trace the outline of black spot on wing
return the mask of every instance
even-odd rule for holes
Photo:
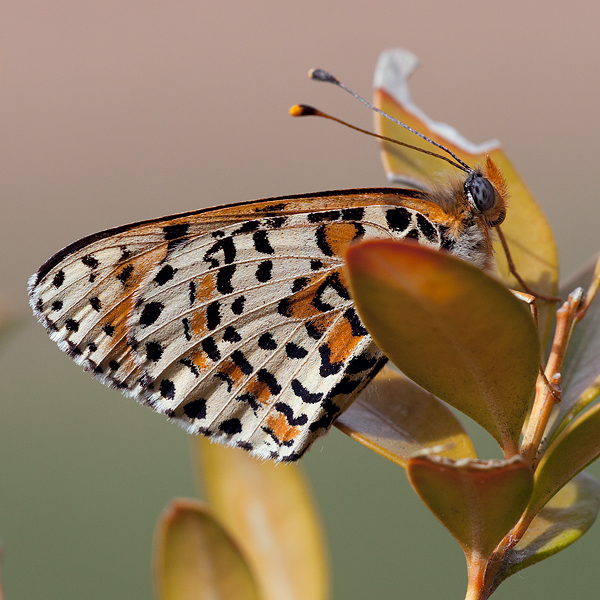
[[[350,306],[344,313],[344,317],[348,322],[350,324],[352,335],[356,337],[363,337],[369,334],[368,332],[362,323],[355,309]]]
[[[145,344],[146,350],[146,358],[152,362],[157,362],[162,356],[163,352],[163,348],[160,343],[154,341],[150,341]]]
[[[277,348],[277,344],[271,333],[268,332],[261,335],[258,339],[258,345],[261,349],[266,350],[273,350]]]
[[[163,230],[164,236],[165,241],[170,241],[178,239],[187,234],[189,228],[189,224],[185,223],[179,223],[179,224],[163,226]]]
[[[209,330],[214,330],[220,325],[221,321],[221,303],[218,301],[214,301],[208,305],[206,311],[206,325]]]
[[[357,374],[371,369],[375,366],[379,359],[379,356],[371,356],[365,353],[360,355],[353,357],[348,364],[346,368],[346,374]]]
[[[273,254],[274,250],[269,241],[268,235],[267,231],[263,230],[258,230],[253,235],[253,242],[255,250],[260,253],[265,254]]]
[[[159,392],[162,397],[166,399],[173,399],[175,395],[175,384],[171,380],[167,379],[162,379],[159,385]]]
[[[228,393],[230,393],[232,389],[234,384],[234,380],[232,378],[228,373],[220,371],[219,371],[214,374],[214,377],[226,383]]]
[[[56,288],[60,288],[63,284],[65,279],[65,275],[63,270],[62,269],[58,271],[57,271],[53,278],[52,285]]]
[[[194,281],[190,281],[189,284],[189,299],[190,305],[194,304],[196,300],[196,285]]]
[[[191,372],[196,378],[200,376],[200,372],[196,366],[193,362],[193,361],[188,358],[184,358],[179,360],[179,362],[188,368]]]
[[[102,305],[100,299],[97,297],[93,297],[89,299],[89,302],[93,310],[97,312],[100,312]]]
[[[312,321],[305,322],[305,328],[308,336],[312,339],[316,340],[320,340],[322,336],[323,336],[325,332],[323,328],[319,327]]]
[[[235,350],[231,355],[231,358],[234,364],[240,368],[241,372],[245,375],[251,375],[254,369],[243,353],[239,350]]]
[[[65,321],[65,326],[68,331],[73,332],[77,332],[79,329],[79,323],[74,319],[70,318]]]
[[[327,230],[326,225],[320,225],[315,233],[315,239],[318,247],[325,256],[333,256],[333,251],[329,244],[329,241],[327,235]]]
[[[342,300],[349,300],[350,296],[347,289],[340,280],[339,273],[335,272],[328,275],[322,283],[318,287],[311,302],[313,306],[322,312],[327,312],[333,310],[335,307],[324,300],[325,293],[330,289],[333,289]]]
[[[223,334],[223,340],[232,343],[240,342],[242,338],[238,331],[232,326],[228,326],[225,330]]]
[[[330,376],[338,373],[342,369],[343,365],[343,361],[331,362],[331,348],[326,344],[324,344],[319,347],[319,352],[321,359],[321,363],[320,367],[319,372],[322,377]]]
[[[394,231],[403,231],[407,229],[411,223],[412,219],[412,214],[406,209],[402,207],[394,207],[386,211],[386,220],[390,228]]]
[[[236,418],[232,418],[222,422],[219,426],[219,430],[224,433],[228,435],[234,435],[240,433],[242,430],[242,426],[240,420]]]
[[[274,375],[265,369],[263,368],[256,372],[256,377],[258,381],[265,384],[273,395],[278,395],[281,391],[281,385],[277,381]]]
[[[192,337],[191,332],[190,323],[188,318],[184,318],[183,317],[182,322],[184,329],[184,335],[187,341],[191,341]]]
[[[232,232],[233,236],[234,235],[249,233],[257,230],[261,223],[257,220],[250,220],[245,222],[237,229]]]
[[[239,315],[243,313],[244,309],[244,305],[246,300],[244,296],[243,295],[238,297],[232,302],[231,307],[232,312],[236,315]]]
[[[310,281],[311,280],[307,277],[300,277],[296,279],[295,279],[292,286],[292,293],[296,293],[300,291],[306,287]]]
[[[260,404],[254,394],[247,392],[236,397],[236,401],[245,403],[249,405],[256,415],[260,408]]]
[[[145,304],[141,314],[139,322],[142,327],[145,327],[151,325],[156,322],[162,312],[164,308],[163,304],[159,302],[150,302]]]
[[[203,340],[201,344],[204,351],[213,362],[217,362],[221,359],[221,355],[219,350],[213,338],[212,337],[208,337]]]
[[[342,220],[347,221],[359,221],[363,219],[365,211],[364,207],[358,207],[354,208],[350,208],[342,209],[341,216]]]
[[[200,398],[190,402],[186,404],[183,408],[185,415],[191,419],[204,419],[206,416],[206,399]]]
[[[300,398],[305,402],[310,404],[314,404],[321,401],[324,393],[312,393],[307,390],[298,379],[292,379],[291,384],[292,390],[296,396]]]
[[[417,213],[417,223],[419,228],[421,232],[429,241],[434,242],[437,240],[437,232],[435,228],[431,222],[420,213]]]
[[[308,353],[306,349],[292,342],[287,343],[285,348],[287,357],[291,359],[302,359],[306,357]]]
[[[177,270],[170,265],[166,263],[160,270],[155,277],[154,281],[156,285],[161,286],[172,280]]]
[[[88,254],[81,258],[82,263],[86,266],[91,269],[95,269],[99,266],[99,262],[95,257],[90,254]]]
[[[291,300],[288,298],[284,298],[278,302],[277,311],[281,316],[289,317],[292,315],[291,304]]]
[[[116,277],[124,286],[126,285],[128,280],[131,276],[133,272],[134,268],[133,265],[129,264],[131,265],[126,265],[116,276]]]
[[[293,411],[292,407],[287,404],[283,402],[278,402],[274,404],[274,409],[280,412],[285,416],[287,421],[290,426],[302,426],[306,424],[308,420],[307,414],[302,414],[297,417],[294,417]]]
[[[269,281],[272,277],[272,273],[273,263],[270,259],[265,261],[261,262],[258,266],[256,270],[255,276],[258,281],[263,283]]]
[[[217,256],[221,253],[223,264],[230,264],[235,261],[236,253],[235,244],[232,237],[228,236],[220,239],[213,244],[205,253],[203,259],[204,261],[209,263],[212,269],[220,266],[220,260]]]
[[[228,294],[233,293],[234,289],[232,285],[232,278],[236,270],[236,265],[228,265],[219,269],[217,273],[216,282],[216,287],[218,292],[222,294]]]
[[[331,211],[325,211],[310,213],[308,216],[308,222],[313,223],[330,222],[335,221],[340,219],[342,214],[340,210],[333,210]]]

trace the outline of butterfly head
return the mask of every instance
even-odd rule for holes
[[[484,166],[470,172],[463,185],[464,195],[473,211],[483,217],[489,227],[497,227],[505,220],[508,194],[506,180],[498,167],[488,155]]]

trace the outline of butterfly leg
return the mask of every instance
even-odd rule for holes
[[[562,298],[555,296],[549,296],[538,293],[531,289],[518,273],[511,254],[505,237],[499,226],[497,226],[496,231],[503,248],[504,253],[506,257],[509,271],[516,279],[525,292],[531,296],[538,299],[550,302],[561,302]]]

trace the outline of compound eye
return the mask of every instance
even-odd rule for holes
[[[479,174],[473,174],[465,181],[465,190],[472,198],[477,208],[483,213],[487,212],[496,206],[496,193],[494,187],[486,178]]]

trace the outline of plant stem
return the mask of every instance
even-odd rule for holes
[[[578,288],[569,295],[568,299],[556,312],[556,329],[550,355],[544,372],[547,381],[552,384],[560,382],[560,373],[573,328],[577,321],[577,312],[583,300],[583,292],[582,288]],[[556,401],[555,395],[544,379],[540,377],[536,386],[536,395],[527,428],[524,435],[521,452],[524,458],[533,465],[536,459],[539,447],[542,441],[550,415]]]
[[[478,555],[466,555],[467,560],[468,580],[468,586],[465,598],[465,600],[484,600],[488,595],[485,586],[485,577],[488,560]]]

